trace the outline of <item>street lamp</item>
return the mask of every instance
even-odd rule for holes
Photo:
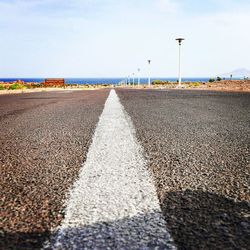
[[[151,82],[150,75],[151,71],[150,73],[150,68],[151,60],[148,60],[149,69],[148,70],[148,86],[150,86]]]
[[[176,40],[178,41],[179,45],[179,87],[181,87],[181,47],[182,41],[186,40],[183,38],[177,38]]]
[[[138,87],[140,84],[140,68],[138,68]]]

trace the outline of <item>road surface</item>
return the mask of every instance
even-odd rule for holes
[[[162,210],[171,234],[179,249],[248,249],[250,242],[249,238],[250,232],[250,194],[249,190],[250,176],[250,94],[179,90],[164,91],[150,90],[117,90],[121,102],[131,118],[136,130],[137,137],[144,149],[149,168],[154,178]]]
[[[0,96],[0,128],[1,199],[2,216],[1,229],[1,249],[38,249],[42,247],[48,249],[79,248],[83,245],[89,249],[105,247],[117,248],[151,249],[156,246],[162,249],[208,249],[247,249],[249,245],[250,224],[249,220],[250,206],[249,186],[250,166],[250,94],[199,91],[173,90],[169,91],[153,90],[134,90],[116,89],[116,94],[107,90],[85,91],[69,91],[7,95]]]
[[[62,218],[62,209],[68,190],[78,175],[81,164],[85,161],[87,153],[95,128],[103,109],[109,90],[99,91],[51,92],[9,95],[0,96],[0,153],[1,175],[1,207],[4,208],[3,215],[2,228],[3,232],[0,249],[18,248],[17,249],[37,248],[41,247],[43,242],[49,234],[51,229],[57,226]]]

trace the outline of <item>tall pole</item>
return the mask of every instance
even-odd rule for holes
[[[140,68],[138,68],[138,87],[140,84]]]
[[[151,82],[151,75],[150,68],[151,60],[148,60],[148,66],[149,64],[148,69],[148,85],[150,88]]]
[[[179,43],[179,82],[178,80],[179,84],[179,87],[181,87],[181,79],[182,81],[181,76],[181,43]]]
[[[181,87],[181,80],[182,82],[181,75],[181,44],[183,40],[186,40],[183,38],[177,38],[176,40],[178,41],[179,45],[179,68],[178,72],[179,70],[178,76],[179,80],[178,81],[178,86]]]

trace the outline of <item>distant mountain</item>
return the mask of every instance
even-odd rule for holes
[[[233,78],[239,78],[250,77],[250,70],[244,68],[240,68],[238,69],[237,69],[231,72],[222,74],[221,77],[223,77],[230,78],[231,74]]]

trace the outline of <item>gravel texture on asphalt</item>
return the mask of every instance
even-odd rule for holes
[[[100,90],[96,91],[66,91],[9,95],[0,95],[0,157],[1,179],[1,216],[0,249],[38,249],[49,235],[51,229],[58,226],[63,216],[62,211],[65,198],[70,187],[78,176],[81,165],[85,160],[87,153],[95,128],[110,90]]]
[[[44,249],[162,249],[175,249],[171,238],[166,228],[166,223],[162,215],[156,191],[153,182],[148,174],[142,154],[142,150],[136,139],[133,126],[129,118],[124,111],[114,90],[112,89],[108,98],[94,134],[93,141],[89,149],[86,160],[79,175],[79,179],[75,183],[66,202],[65,217],[61,224],[53,234],[49,242],[44,244]]]
[[[137,138],[143,147],[149,168],[154,178],[160,202],[170,233],[179,249],[249,249],[250,243],[250,195],[249,191],[250,171],[250,94],[179,90],[164,91],[154,90],[128,90],[116,89],[121,102],[131,118],[135,127]]]

